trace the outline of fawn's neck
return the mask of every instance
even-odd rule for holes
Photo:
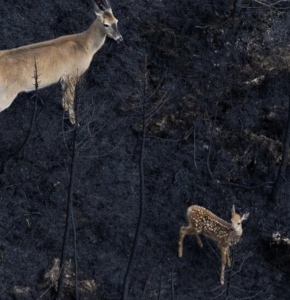
[[[243,232],[241,228],[239,231],[231,231],[230,236],[231,245],[234,245],[239,242],[239,241],[241,237]]]

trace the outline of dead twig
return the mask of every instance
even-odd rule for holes
[[[213,122],[211,131],[209,147],[208,151],[207,160],[207,168],[210,176],[213,181],[216,182],[216,181],[212,173],[210,166],[210,158],[212,146],[213,133],[216,121],[217,115],[217,110],[215,116],[215,117]]]
[[[9,232],[2,238],[4,239],[14,230],[16,226],[13,226],[11,230],[7,231]]]

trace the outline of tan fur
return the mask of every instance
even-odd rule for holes
[[[234,204],[232,208],[232,212],[231,223],[225,221],[218,217],[208,210],[200,206],[194,205],[188,208],[187,212],[187,216],[189,224],[187,227],[181,227],[180,230],[179,245],[178,256],[182,258],[183,250],[183,243],[184,237],[188,234],[194,234],[196,238],[197,242],[200,247],[204,247],[199,236],[200,233],[205,235],[217,242],[221,252],[221,259],[222,263],[220,280],[221,284],[224,284],[224,275],[226,262],[231,267],[230,252],[229,247],[239,242],[241,236],[243,232],[242,227],[242,221],[248,219],[249,213],[243,215],[242,217],[238,214],[236,214]]]
[[[34,75],[36,63],[40,89],[60,81],[62,86],[63,94],[62,104],[65,110],[69,110],[69,114],[71,123],[75,124],[75,116],[73,107],[74,95],[74,87],[79,78],[88,68],[94,55],[103,45],[107,36],[121,42],[122,37],[117,28],[117,20],[114,16],[110,7],[103,12],[95,3],[95,12],[98,17],[87,31],[77,34],[65,36],[52,40],[29,45],[9,50],[0,51],[0,112],[9,107],[19,92],[35,90],[35,80]]]

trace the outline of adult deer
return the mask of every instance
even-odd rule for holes
[[[182,258],[183,250],[183,240],[186,234],[194,234],[196,238],[197,242],[200,247],[203,247],[203,245],[199,235],[201,233],[217,242],[220,249],[221,255],[221,263],[222,261],[221,269],[220,282],[223,286],[224,282],[225,265],[231,266],[230,253],[229,247],[238,243],[242,235],[243,231],[242,226],[242,222],[248,218],[249,212],[241,216],[235,212],[235,206],[233,205],[232,209],[231,224],[225,221],[218,217],[208,210],[200,206],[194,205],[188,208],[187,212],[187,216],[189,224],[187,227],[180,227],[179,247],[178,256]]]
[[[43,88],[60,81],[63,93],[62,100],[62,105],[64,109],[69,111],[70,123],[75,124],[74,99],[75,85],[79,78],[88,68],[94,55],[103,45],[107,36],[118,42],[123,40],[117,26],[118,20],[114,17],[109,0],[103,0],[99,5],[93,2],[96,19],[87,31],[77,34],[64,36],[51,40],[37,43],[9,50],[0,51],[0,112],[9,107],[18,94],[23,91],[27,92],[35,89],[35,81],[34,74],[36,66],[39,77],[39,88]]]

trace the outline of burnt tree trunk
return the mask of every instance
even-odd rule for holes
[[[289,95],[288,112],[288,118],[287,127],[283,144],[283,149],[282,160],[279,171],[278,175],[274,183],[271,195],[271,200],[277,202],[278,200],[281,189],[282,188],[288,162],[289,145],[290,141],[290,97]]]

